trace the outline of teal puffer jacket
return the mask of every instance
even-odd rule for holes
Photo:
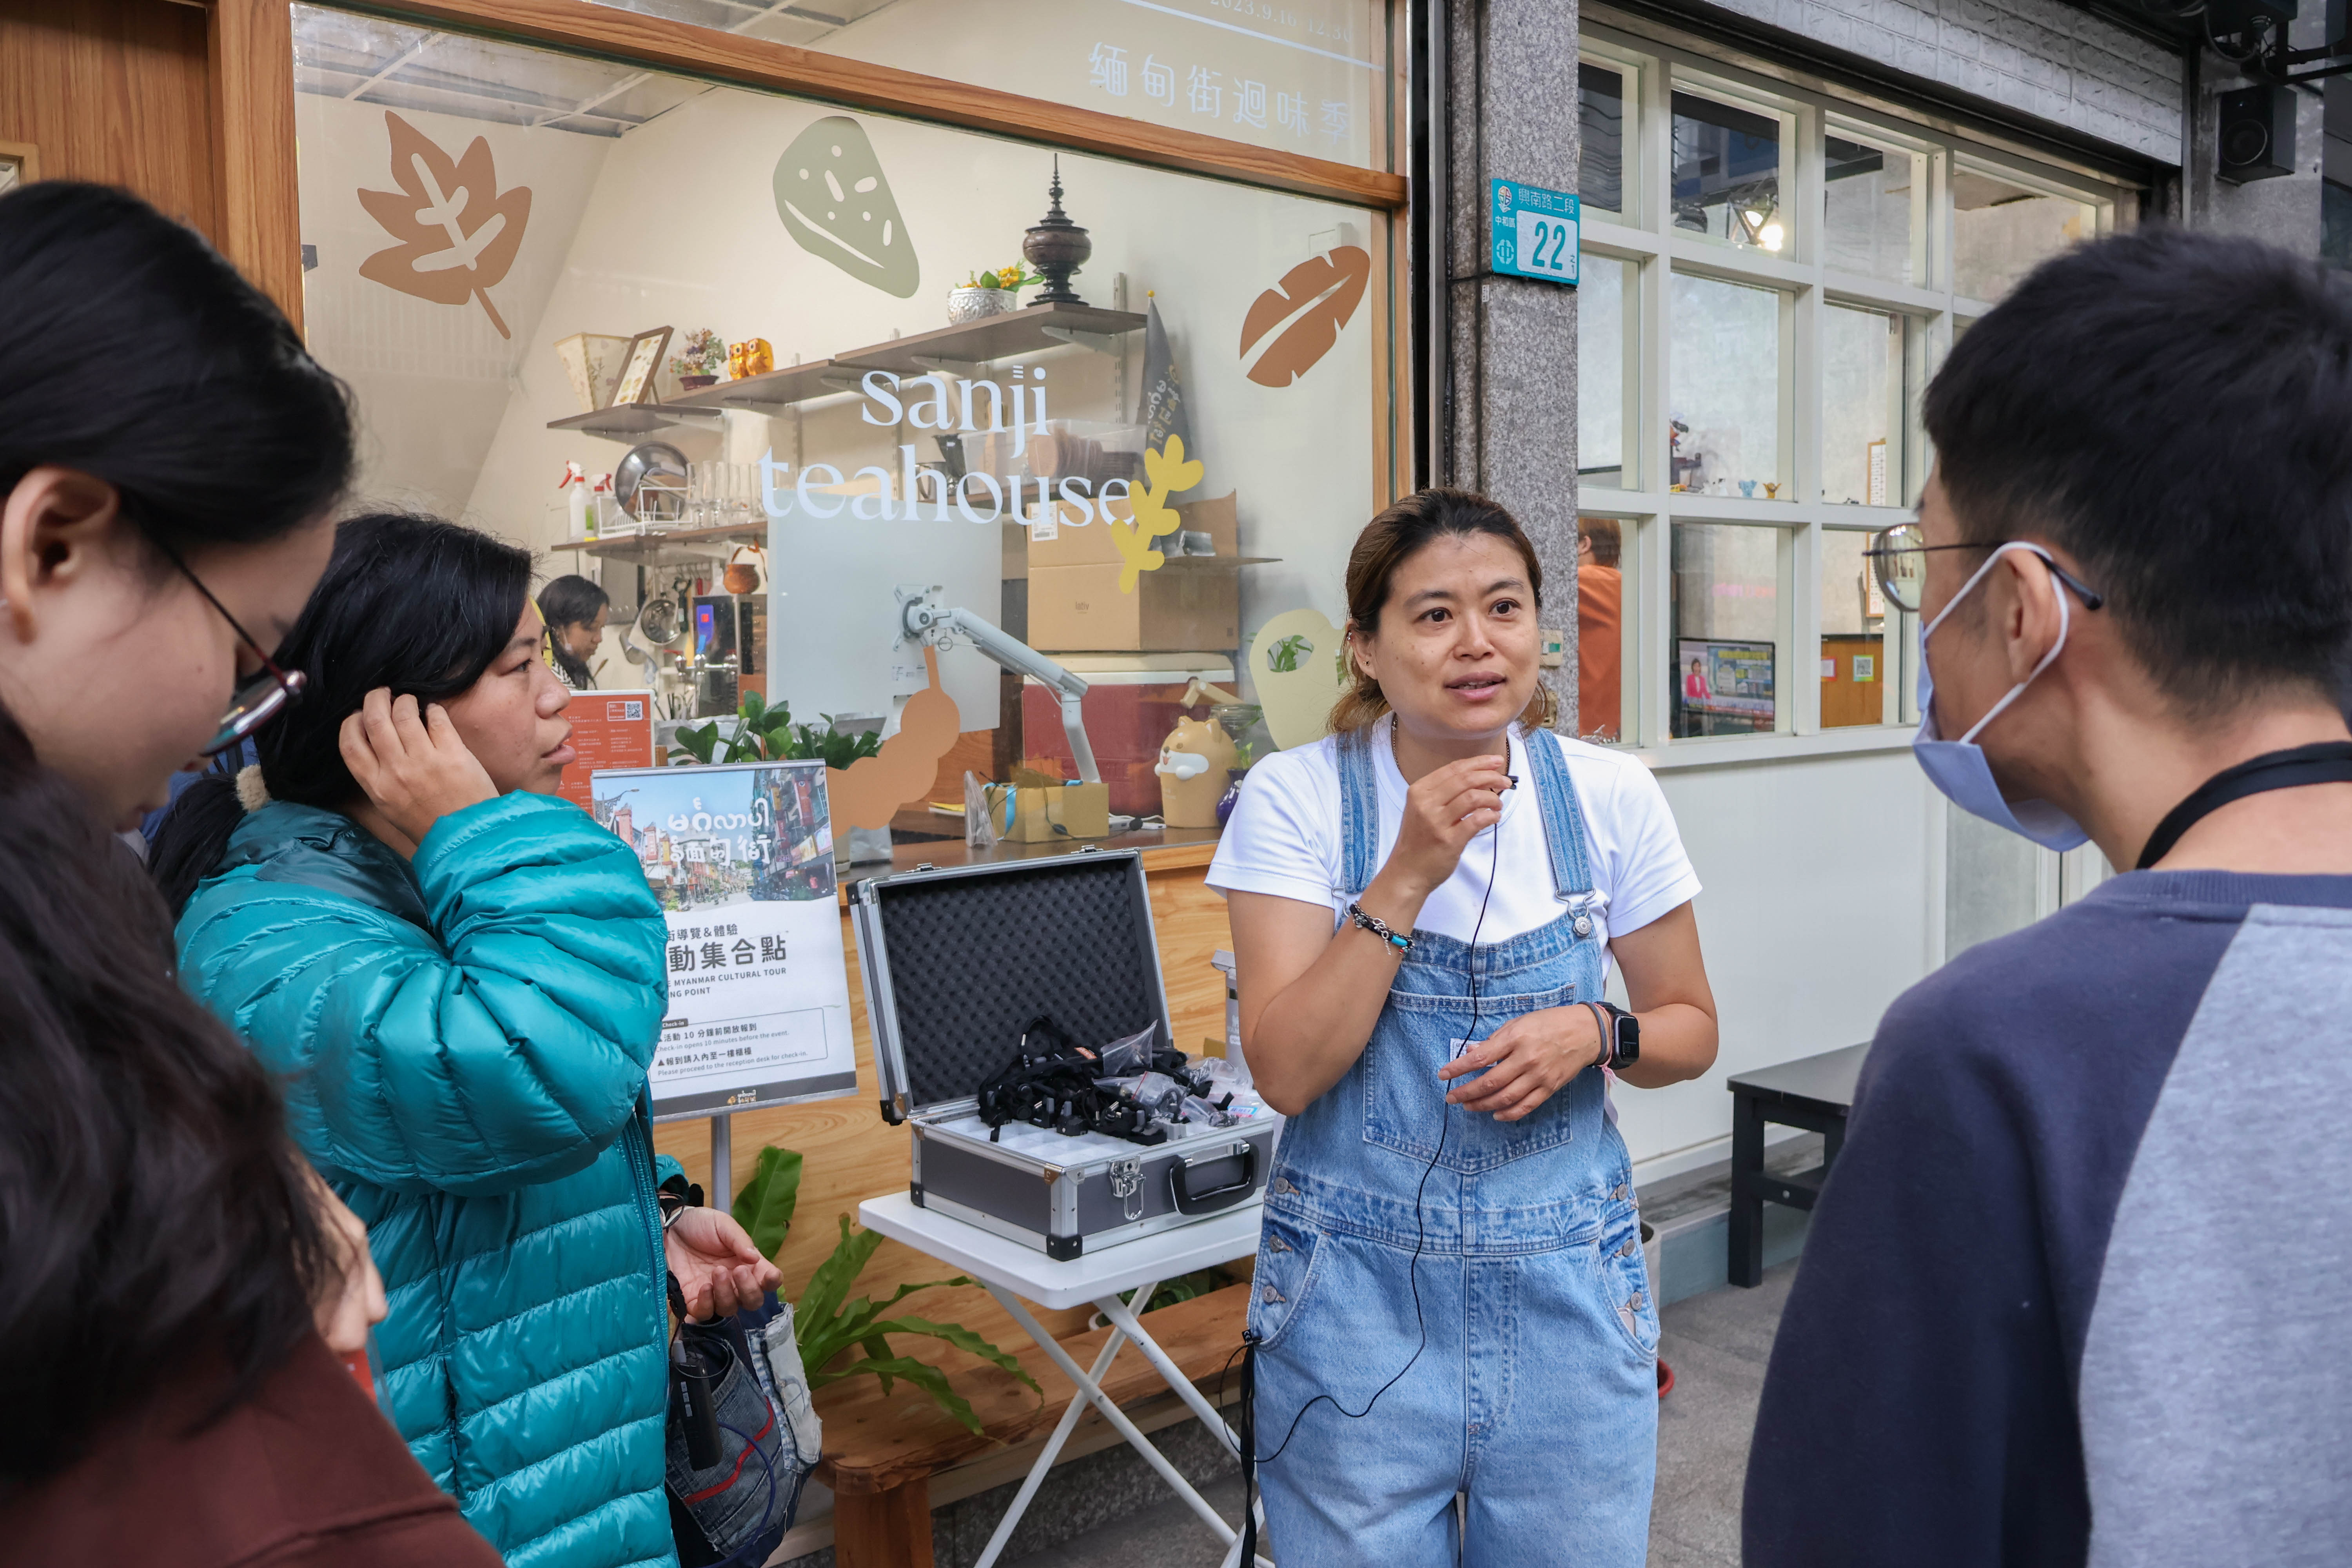
[[[377,1333],[394,1419],[416,1457],[514,1568],[605,1568],[675,1562],[663,1488],[667,1321],[646,1080],[667,998],[664,921],[631,851],[568,802],[516,793],[442,818],[407,863],[344,816],[275,802],[244,817],[217,871],[193,896],[177,928],[184,983],[284,1078],[289,1121],[301,1147],[366,1225],[391,1308]]]

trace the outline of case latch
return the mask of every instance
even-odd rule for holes
[[[1111,1163],[1108,1173],[1113,1194],[1122,1200],[1124,1218],[1129,1222],[1139,1220],[1143,1215],[1141,1161],[1139,1156]]]

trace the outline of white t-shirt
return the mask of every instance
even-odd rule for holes
[[[1340,787],[1334,740],[1273,753],[1250,769],[1205,880],[1214,889],[1266,893],[1343,910],[1354,889],[1346,889]],[[1701,889],[1662,792],[1648,769],[1631,755],[1540,730],[1533,743],[1557,745],[1565,758],[1580,805],[1596,900],[1591,909],[1604,938],[1638,930],[1695,897]],[[1525,739],[1515,728],[1510,739],[1511,767],[1520,784],[1506,794],[1501,822],[1472,839],[1450,879],[1429,896],[1414,923],[1424,931],[1488,944],[1538,928],[1561,917]],[[1408,788],[1394,761],[1391,716],[1374,727],[1370,750],[1379,784],[1379,848],[1370,864],[1376,873],[1395,844]],[[1489,900],[1489,870],[1499,865]]]

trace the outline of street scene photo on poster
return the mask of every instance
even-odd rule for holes
[[[592,778],[593,815],[634,850],[667,920],[669,1004],[650,1078],[657,1119],[854,1093],[856,1084],[824,765],[807,762],[709,767],[601,770]]]

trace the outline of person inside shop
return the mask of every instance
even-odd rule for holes
[[[548,660],[566,688],[574,691],[594,689],[595,682],[590,663],[599,649],[609,615],[610,597],[599,584],[582,575],[569,574],[551,580],[541,591],[536,603],[544,624]]]
[[[2238,238],[2151,226],[2084,246],[2035,269],[1956,343],[1925,397],[1925,428],[1937,458],[1917,518],[1873,546],[1883,588],[1921,621],[1918,762],[1952,805],[2055,852],[2092,843],[2119,874],[2037,924],[1968,950],[1897,999],[1883,1018],[1777,1334],[1753,1439],[1744,1504],[1745,1563],[1763,1568],[1889,1564],[2333,1564],[2352,1561],[2352,1308],[2344,1293],[2352,1240],[2352,735],[2338,703],[2352,626],[2352,291],[2320,262]]]
[[[175,980],[170,918],[131,852],[113,836],[163,802],[174,770],[279,716],[302,667],[271,658],[322,567],[355,447],[345,388],[310,357],[283,315],[197,235],[123,191],[53,180],[0,195],[0,1551],[11,1562],[222,1568],[230,1563],[496,1568],[497,1557],[409,1454],[343,1358],[362,1357],[386,1301],[360,1226],[296,1152],[270,1073]]]
[[[318,675],[304,701],[257,738],[258,764],[188,788],[158,835],[153,865],[175,902],[184,982],[285,1079],[297,1137],[366,1224],[394,1307],[378,1332],[393,1416],[415,1454],[499,1551],[539,1568],[608,1568],[669,1560],[672,1538],[664,1489],[667,1265],[696,1319],[756,1305],[779,1277],[731,1216],[688,1207],[664,1223],[650,1133],[647,1076],[667,1001],[666,925],[633,851],[554,791],[569,761],[568,693],[544,660],[528,552],[437,518],[385,512],[342,521],[325,574],[285,640],[281,660]]]
[[[1248,1325],[1255,1385],[1254,1448],[1272,1535],[1286,1568],[1338,1563],[1638,1565],[1645,1560],[1655,1449],[1657,1310],[1643,1260],[1627,1148],[1614,1129],[1608,1079],[1653,1088],[1698,1076],[1715,1060],[1717,1029],[1692,901],[1700,888],[1659,786],[1635,758],[1555,733],[1554,695],[1539,682],[1540,562],[1517,521],[1486,498],[1442,489],[1408,496],[1376,517],[1354,543],[1346,575],[1350,686],[1331,715],[1332,737],[1261,761],[1220,843],[1208,879],[1230,900],[1244,1047],[1260,1092],[1289,1118],[1269,1182]],[[1613,962],[1633,1011],[1604,1001]]]
[[[1622,739],[1622,595],[1621,524],[1613,519],[1580,517],[1578,523],[1577,589],[1578,595],[1578,729],[1582,735],[1601,742]]]

